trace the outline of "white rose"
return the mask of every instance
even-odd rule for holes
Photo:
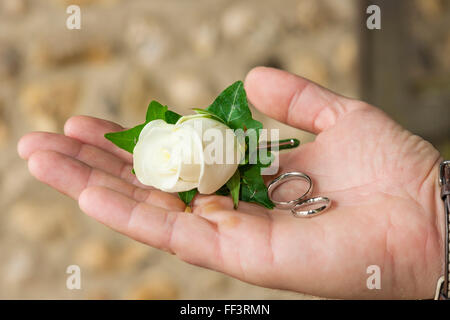
[[[154,120],[147,124],[141,132],[133,153],[134,168],[137,179],[143,184],[155,187],[166,192],[181,192],[197,188],[201,194],[210,194],[215,192],[227,182],[235,172],[245,152],[245,145],[239,141],[231,129],[222,123],[202,115],[193,115],[180,118],[176,124],[168,124],[162,120]]]

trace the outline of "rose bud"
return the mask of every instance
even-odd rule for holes
[[[213,193],[223,186],[234,174],[245,153],[245,144],[238,139],[232,130],[220,121],[214,120],[211,116],[198,114],[180,118],[176,124],[168,124],[163,120],[155,120],[148,123],[141,132],[133,153],[134,168],[137,179],[144,185],[148,185],[167,192],[182,192],[197,188],[200,194],[209,194]]]

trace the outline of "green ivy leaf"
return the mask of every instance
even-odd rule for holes
[[[268,151],[267,149],[265,150],[257,150],[251,153],[247,152],[246,152],[244,161],[244,165],[250,164],[251,165],[257,165],[263,168],[268,167],[270,166],[273,161],[274,161],[275,157],[272,152]],[[264,158],[263,160],[261,157],[262,155]]]
[[[235,209],[238,207],[240,190],[240,174],[239,170],[236,170],[236,171],[232,177],[227,181],[226,185],[229,190],[233,200],[234,207]]]
[[[242,179],[241,184],[241,200],[249,202],[253,202],[265,206],[266,208],[273,209],[274,205],[268,196],[268,191],[263,179],[261,175],[261,170],[260,166],[256,165],[246,165],[239,168]]]
[[[168,107],[162,105],[158,102],[154,100],[152,101],[151,101],[148,107],[146,115],[146,123],[157,119],[166,120],[165,115],[165,114],[168,109]]]
[[[216,120],[225,124],[226,124],[221,118],[212,112],[205,109],[194,108],[191,110],[194,110],[197,114],[206,115],[204,116],[209,116],[215,120]]]
[[[226,125],[235,130],[242,129],[245,131],[253,129],[257,139],[259,136],[259,130],[262,129],[262,124],[253,118],[248,105],[246,94],[242,81],[237,81],[223,91],[206,110],[193,109],[200,114],[213,114],[220,118]],[[248,164],[239,166],[239,181],[233,180],[237,178],[237,174],[226,184],[232,196],[235,206],[237,205],[236,194],[236,188],[239,195],[239,199],[244,201],[257,203],[271,209],[275,206],[268,197],[267,190],[261,175],[261,168],[263,166],[257,154],[256,164]],[[271,152],[267,152],[268,156],[272,158]],[[224,194],[222,187],[219,191]],[[268,167],[269,164],[263,165]],[[245,140],[248,141],[248,136]]]
[[[232,129],[242,129],[245,131],[249,129],[255,129],[257,136],[259,136],[259,129],[262,129],[262,123],[252,118],[251,112],[248,106],[246,94],[242,81],[237,81],[223,91],[206,110],[207,111],[216,115],[228,126]]]
[[[178,193],[180,199],[187,205],[189,205],[195,196],[198,192],[197,188],[188,191]]]
[[[141,124],[131,129],[123,131],[110,133],[105,133],[105,138],[109,140],[114,143],[118,147],[127,151],[133,153],[134,148],[139,138],[140,133],[146,124]]]
[[[168,110],[165,113],[165,121],[169,124],[175,124],[181,117],[182,116],[172,111]]]
[[[169,111],[167,106],[164,106],[154,100],[149,104],[146,115],[146,122],[131,129],[119,132],[108,133],[104,136],[118,147],[127,151],[133,154],[134,148],[138,141],[140,133],[146,124],[154,120],[160,119],[165,121],[170,124],[175,124],[181,116],[173,111]]]

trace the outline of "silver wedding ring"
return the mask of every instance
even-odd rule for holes
[[[313,185],[311,178],[307,175],[303,173],[299,172],[288,172],[279,176],[272,181],[268,186],[268,194],[271,201],[275,204],[277,208],[290,210],[297,204],[304,199],[311,193]],[[292,180],[303,180],[308,183],[308,187],[305,193],[298,198],[293,200],[287,201],[278,201],[272,198],[273,193],[276,188],[282,184]]]
[[[296,217],[309,217],[318,215],[322,213],[328,208],[331,203],[330,199],[326,197],[325,197],[320,196],[316,197],[304,200],[295,205],[291,210],[292,214]],[[316,204],[318,203],[323,203],[325,204],[320,207],[316,208],[307,210],[299,210],[303,207]]]
[[[268,195],[271,201],[275,204],[276,208],[286,210],[290,210],[294,217],[310,217],[318,215],[322,213],[331,205],[331,201],[329,198],[320,196],[312,198],[306,198],[311,194],[313,187],[313,182],[309,176],[301,172],[288,172],[283,174],[282,174],[273,180],[268,186]],[[308,186],[305,192],[298,198],[288,201],[278,201],[273,198],[273,193],[275,189],[284,183],[292,180],[302,180],[307,182]],[[324,204],[317,208],[305,210],[301,210],[302,208],[315,205],[318,204]]]

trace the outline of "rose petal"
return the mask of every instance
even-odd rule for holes
[[[177,158],[176,152],[173,152],[176,147],[178,138],[172,134],[175,126],[166,124],[163,120],[155,120],[156,124],[152,122],[147,125],[149,129],[145,127],[141,133],[139,140],[135,147],[133,156],[134,168],[136,176],[141,183],[152,186],[162,190],[169,190],[175,185],[178,180],[181,166],[181,158]]]

